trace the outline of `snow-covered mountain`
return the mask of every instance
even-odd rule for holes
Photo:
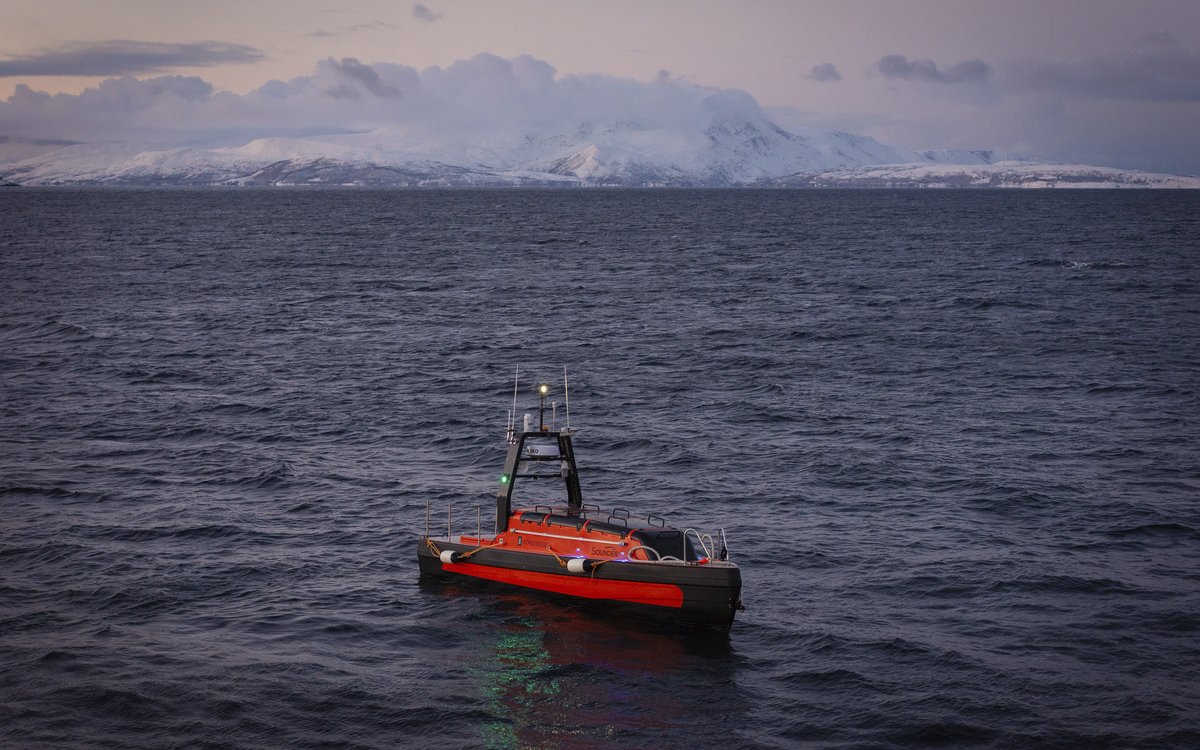
[[[907,164],[864,166],[812,172],[803,172],[771,180],[770,184],[786,187],[933,188],[1175,188],[1200,189],[1200,178],[1085,165],[1060,165],[1013,161],[1002,161],[994,163],[962,164]]]
[[[850,133],[813,129],[786,131],[770,121],[752,97],[739,91],[708,90],[682,107],[640,109],[638,119],[608,120],[596,116],[564,131],[560,120],[483,123],[456,130],[418,122],[355,133],[257,139],[236,147],[149,148],[131,144],[81,144],[65,146],[0,167],[0,179],[24,185],[359,185],[406,186],[559,185],[684,186],[1073,186],[1200,187],[1200,180],[1090,167],[1056,166],[1007,161],[989,151],[910,151]]]

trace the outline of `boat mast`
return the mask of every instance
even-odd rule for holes
[[[507,455],[496,498],[497,506],[496,527],[498,532],[507,531],[511,514],[514,484],[518,478],[534,476],[527,473],[530,463],[558,460],[561,468],[560,474],[566,488],[567,515],[578,516],[582,511],[582,495],[574,457],[572,437],[568,428],[560,430],[545,421],[545,403],[549,390],[549,385],[541,384],[537,387],[539,416],[536,429],[532,423],[530,414],[526,414],[522,430],[516,431],[517,383],[514,384],[514,401],[509,422]],[[557,453],[548,453],[544,450],[547,439],[553,439],[557,445]],[[539,474],[533,478],[545,479],[556,475],[552,474]],[[526,448],[530,445],[540,446],[541,450]],[[564,392],[566,387],[564,367]]]
[[[582,496],[574,456],[572,439],[569,432],[558,432],[558,441],[562,472],[567,491],[567,515],[572,516],[578,516],[582,510]]]

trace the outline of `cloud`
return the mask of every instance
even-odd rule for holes
[[[396,25],[387,22],[376,20],[374,21],[358,24],[347,27],[347,31],[376,30],[388,30],[395,29]]]
[[[75,145],[79,143],[78,141],[55,139],[29,138],[16,138],[0,135],[0,144],[19,143],[24,144],[44,146],[52,146]]]
[[[216,90],[202,79],[167,76],[142,80],[131,77],[111,78],[79,94],[47,94],[20,83],[12,96],[0,103],[0,135],[94,142],[121,142],[156,148],[241,146],[256,139],[379,132],[388,149],[423,151],[442,147],[470,152],[465,159],[486,151],[509,152],[532,139],[553,138],[583,130],[600,132],[622,123],[651,131],[693,126],[727,110],[764,117],[750,96],[709,88],[665,75],[643,82],[596,74],[559,76],[552,64],[526,55],[508,59],[481,53],[469,59],[421,70],[389,63],[367,64],[353,58],[321,60],[310,75],[268,82],[245,94]]]
[[[820,82],[837,82],[842,80],[842,77],[834,64],[826,62],[813,66],[806,78]]]
[[[1080,97],[1139,101],[1200,102],[1200,54],[1173,48],[1151,50],[1122,57],[1108,57],[1069,62],[1028,61],[1014,65],[1008,76],[1008,83],[1013,89]]]
[[[919,59],[909,60],[905,55],[891,54],[882,58],[871,68],[889,79],[899,79],[947,84],[958,84],[962,83],[977,84],[986,83],[991,75],[991,67],[981,59],[971,59],[957,63],[943,70],[938,67],[936,63],[928,59]]]
[[[189,141],[195,137],[196,132],[230,127],[219,122],[228,115],[219,112],[222,103],[234,95],[215,92],[211,84],[198,77],[166,76],[141,80],[127,76],[108,79],[76,95],[62,94],[53,95],[34,90],[24,83],[18,84],[8,100],[0,103],[0,119],[5,135],[17,138],[85,141],[137,139],[153,143]]]
[[[423,4],[418,3],[413,6],[412,11],[412,15],[419,20],[429,24],[439,20],[444,16],[440,13],[436,13]]]
[[[103,42],[67,45],[60,49],[0,61],[0,77],[29,76],[117,76],[160,72],[183,67],[203,67],[234,63],[254,63],[265,57],[258,49],[245,45],[211,41],[181,44],[145,42],[125,40],[112,40]]]
[[[401,90],[394,85],[384,82],[377,71],[354,58],[344,58],[339,62],[330,58],[324,63],[351,84],[356,84],[378,98],[389,99],[398,99],[401,95]],[[326,89],[326,93],[335,98],[358,98],[359,93],[353,85],[340,84],[334,87]]]
[[[307,33],[305,36],[312,38],[330,38],[339,36],[348,33],[354,33],[362,31],[377,31],[395,29],[396,25],[386,22],[377,20],[343,27],[336,31],[318,30]]]

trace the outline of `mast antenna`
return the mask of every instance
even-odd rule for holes
[[[565,364],[563,368],[564,374],[564,390],[566,431],[570,432],[569,411],[569,393],[567,375],[567,369]]]
[[[519,365],[517,365],[514,377],[514,387],[513,404],[509,416],[507,431],[507,441],[511,443],[515,442],[514,438],[515,422],[515,413],[517,406],[517,396],[519,377]]]

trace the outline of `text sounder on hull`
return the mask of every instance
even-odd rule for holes
[[[652,514],[640,520],[621,507],[604,512],[597,506],[583,502],[570,426],[567,380],[563,370],[564,424],[559,427],[557,401],[552,402],[547,423],[548,384],[537,385],[538,407],[517,425],[518,369],[507,431],[507,455],[496,500],[495,534],[454,535],[449,512],[446,536],[432,536],[428,529],[417,545],[421,577],[486,581],[613,605],[625,611],[665,616],[683,623],[709,625],[728,630],[740,605],[741,579],[739,566],[729,561],[723,529],[716,536],[667,526],[664,520]]]

